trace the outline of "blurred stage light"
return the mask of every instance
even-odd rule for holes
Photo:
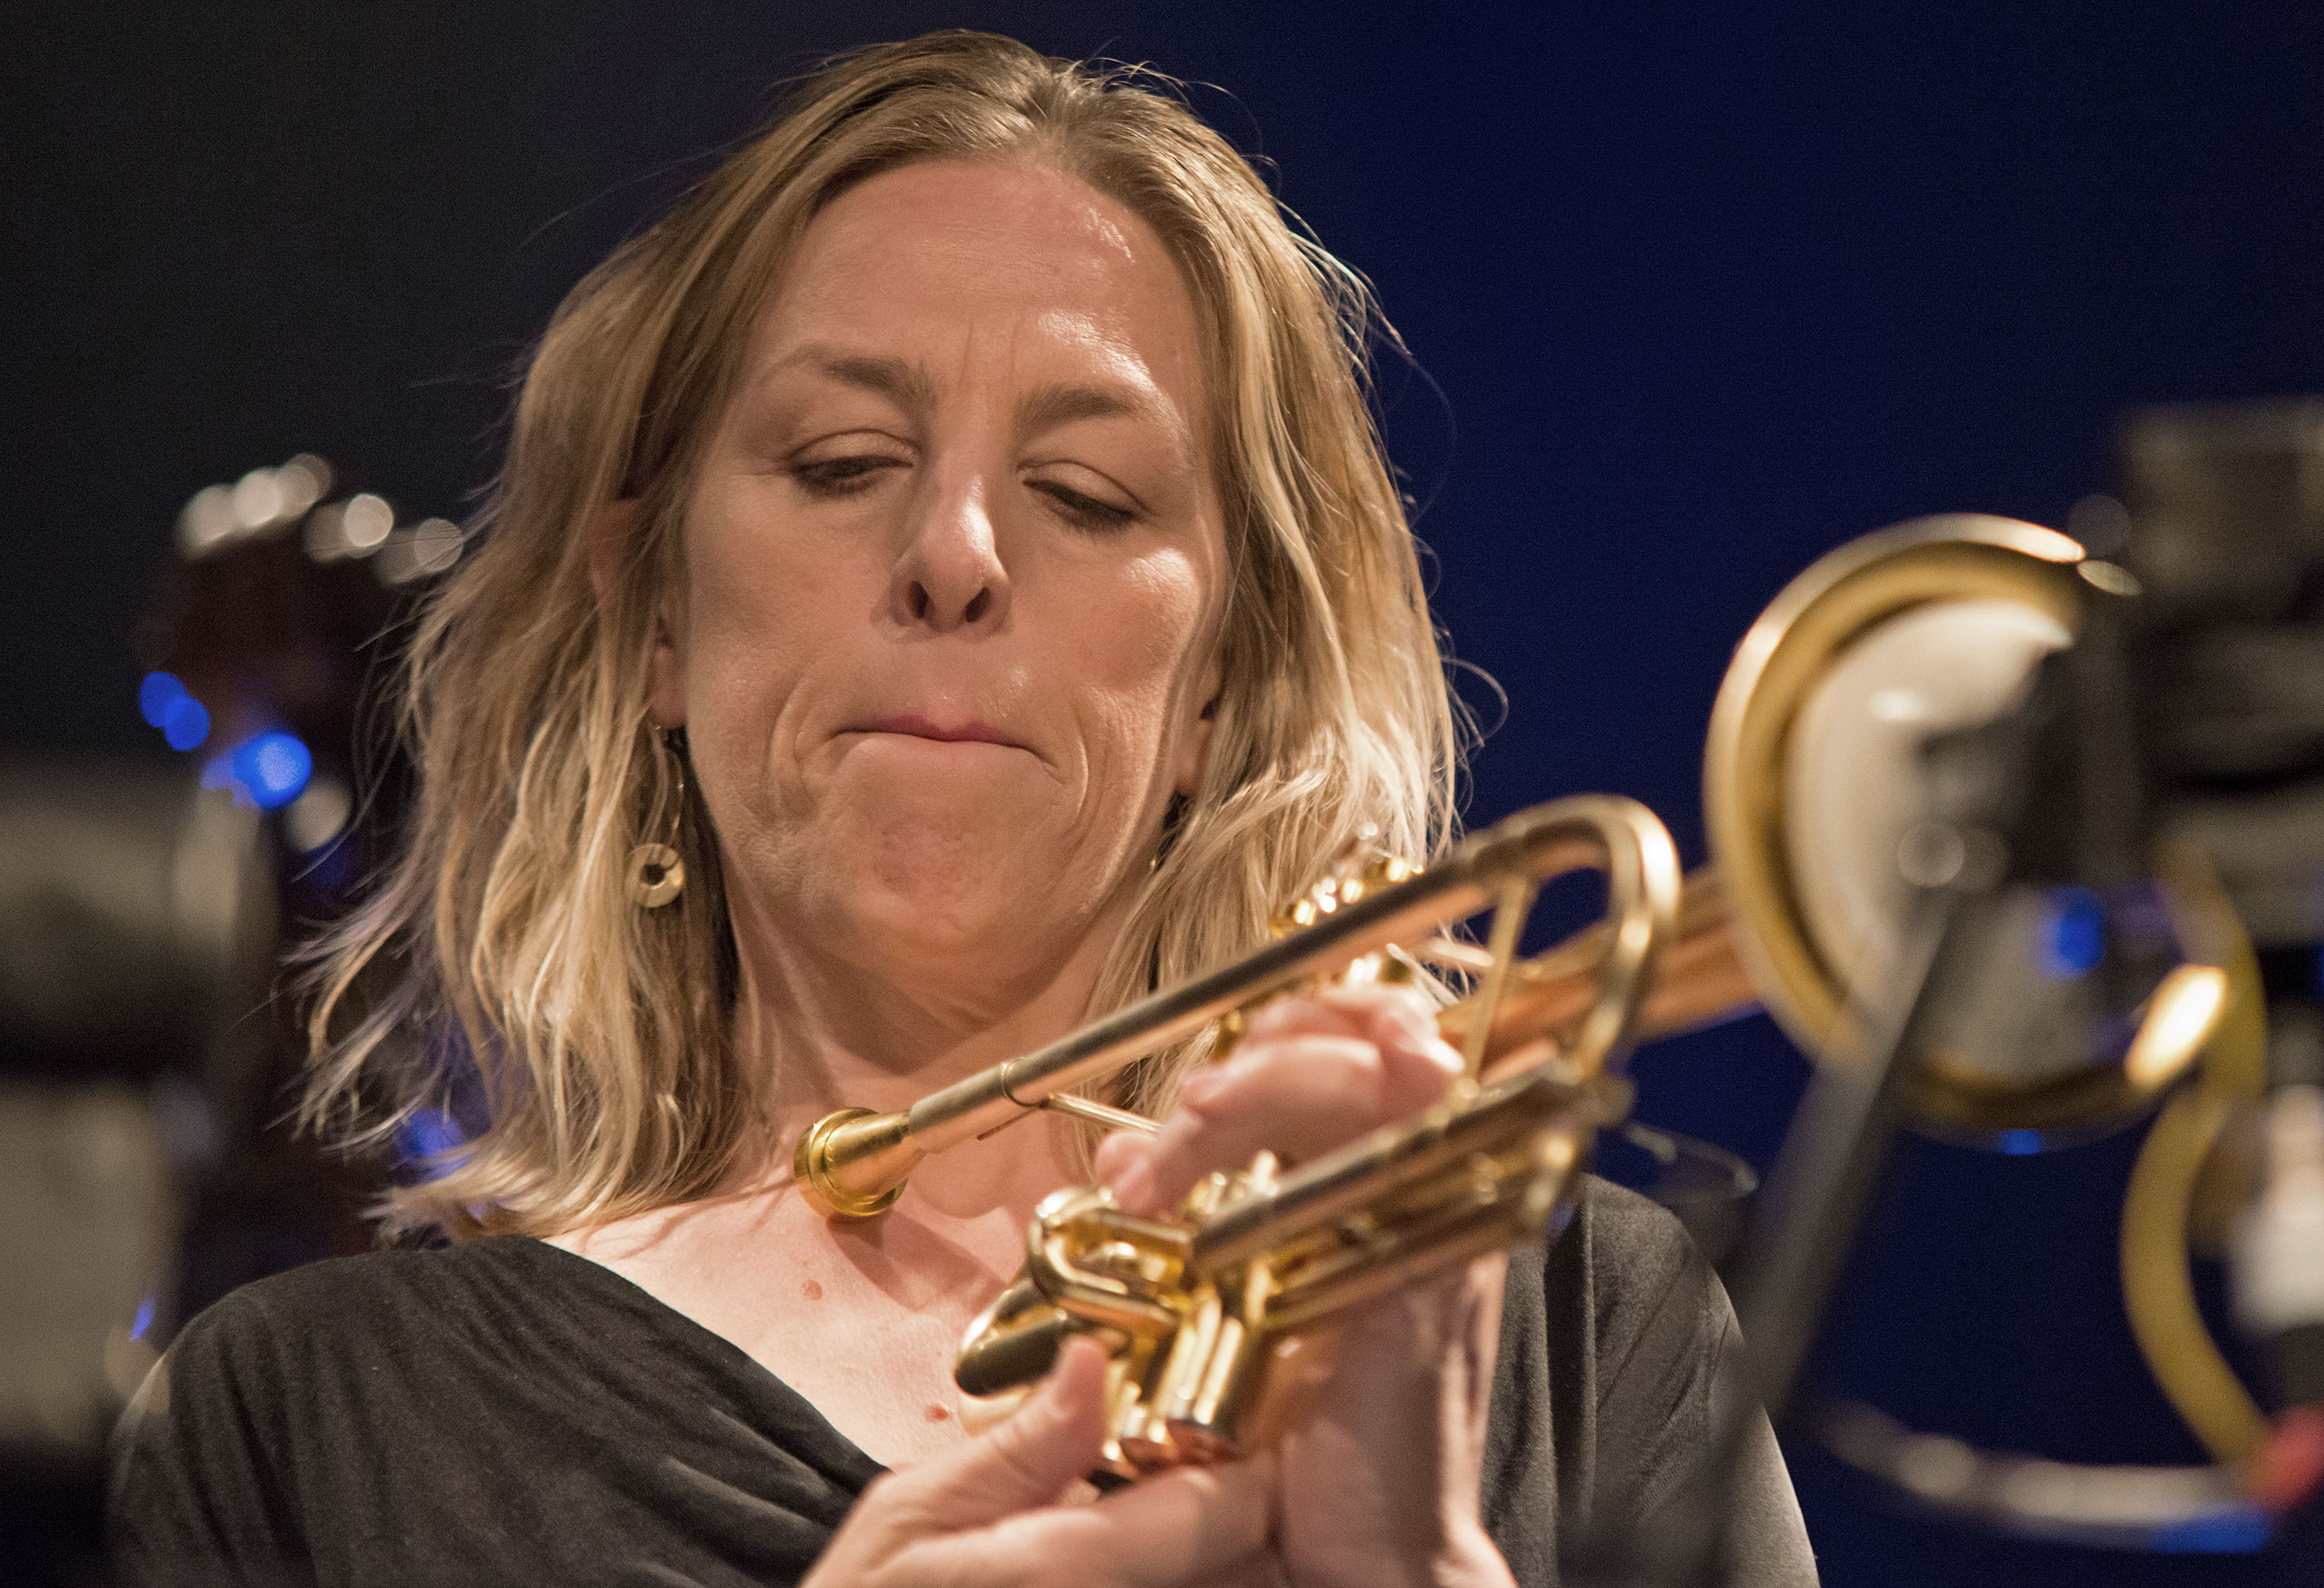
[[[145,721],[156,728],[163,727],[170,707],[176,702],[186,697],[187,692],[181,682],[172,674],[157,671],[148,674],[141,682],[138,696],[141,714]]]
[[[205,767],[201,782],[205,788],[226,788],[263,810],[276,810],[294,800],[307,785],[314,768],[310,751],[295,735],[275,729],[256,735],[213,758]]]
[[[237,527],[247,533],[267,526],[283,517],[283,495],[274,470],[263,468],[250,471],[233,488],[231,499],[234,516]]]
[[[2215,967],[2185,963],[2168,972],[2151,996],[2145,1016],[2126,1058],[2125,1068],[2131,1079],[2143,1088],[2153,1088],[2187,1066],[2219,1023],[2227,1010],[2229,986],[2225,973]]]
[[[345,541],[353,555],[362,556],[376,550],[385,542],[394,525],[393,510],[384,500],[374,494],[364,493],[350,498],[342,510],[342,531]]]
[[[209,714],[200,702],[190,696],[181,694],[165,708],[161,726],[166,741],[172,749],[189,751],[199,748],[208,739],[210,727]]]
[[[429,518],[408,529],[396,530],[385,542],[372,567],[382,583],[392,588],[448,570],[456,563],[464,546],[458,527],[447,519]]]
[[[301,742],[288,734],[262,735],[250,748],[252,785],[262,804],[276,808],[292,799],[305,785],[311,772],[311,757]]]
[[[2073,980],[2095,969],[2103,959],[2106,941],[2106,907],[2097,893],[2084,887],[2067,886],[2050,888],[2036,941],[2039,969],[2052,980]]]
[[[305,745],[290,733],[277,730],[255,736],[234,754],[238,776],[249,787],[254,802],[263,809],[276,810],[294,799],[306,786],[312,773],[312,757]]]
[[[294,519],[305,514],[328,490],[332,477],[328,464],[313,454],[302,453],[294,456],[275,472],[275,480],[281,497],[280,509],[282,518]]]
[[[436,1108],[420,1108],[405,1119],[397,1130],[397,1143],[402,1163],[431,1177],[454,1166],[448,1157],[466,1143],[465,1132],[447,1111]]]
[[[197,492],[182,509],[176,526],[180,554],[190,559],[201,555],[235,533],[236,526],[233,491],[226,487],[215,484]]]

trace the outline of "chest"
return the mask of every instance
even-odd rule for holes
[[[854,1443],[888,1465],[903,1465],[953,1446],[964,1437],[952,1372],[956,1349],[968,1323],[1012,1276],[959,1253],[944,1281],[925,1265],[912,1273],[908,1286],[881,1283],[844,1253],[826,1248],[787,1251],[754,1326],[740,1326],[731,1339],[807,1400]]]
[[[783,1209],[722,1229],[715,1218],[669,1230],[635,1250],[585,1250],[670,1307],[736,1345],[806,1399],[844,1435],[885,1465],[907,1465],[954,1446],[964,1439],[951,1367],[967,1323],[1010,1281],[1022,1255],[1023,1232],[1013,1216],[961,1222],[890,1216],[872,1225],[833,1226],[791,1202]]]

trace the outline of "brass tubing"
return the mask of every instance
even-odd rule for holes
[[[2177,921],[2189,950],[2225,968],[2231,990],[2227,1013],[2203,1044],[2199,1078],[2171,1098],[2150,1128],[2126,1186],[2118,1242],[2126,1313],[2135,1338],[2166,1399],[2221,1464],[2237,1468],[2249,1461],[2266,1439],[2267,1420],[2214,1341],[2199,1308],[2189,1259],[2189,1219],[2198,1178],[2237,1106],[2264,1097],[2267,1079],[2264,995],[2253,948],[2207,861],[2184,846],[2165,846],[2161,874],[2182,908]]]
[[[1514,1244],[1545,1227],[1565,1187],[1565,1176],[1546,1173],[1527,1188],[1526,1193],[1493,1207],[1447,1210],[1429,1225],[1406,1231],[1406,1248],[1391,1262],[1351,1266],[1351,1271],[1289,1294],[1268,1311],[1269,1334],[1288,1335],[1341,1314],[1346,1309]]]
[[[1214,1275],[1289,1242],[1304,1232],[1330,1223],[1372,1200],[1385,1185],[1415,1180],[1462,1157],[1502,1150],[1568,1109],[1576,1115],[1577,1131],[1595,1128],[1597,1110],[1590,1096],[1537,1071],[1502,1082],[1466,1106],[1442,1106],[1411,1123],[1388,1126],[1295,1170],[1267,1193],[1240,1200],[1204,1222],[1192,1242],[1188,1270],[1198,1275]]]
[[[1468,917],[1492,904],[1513,877],[1539,879],[1589,867],[1609,871],[1610,912],[1621,922],[1605,982],[1582,1018],[1581,1043],[1607,1053],[1628,1041],[1634,982],[1651,970],[1655,915],[1665,931],[1678,886],[1668,835],[1644,806],[1621,795],[1576,795],[1523,812],[1466,840],[1425,873],[1360,899],[1218,971],[1148,998],[1050,1044],[939,1089],[897,1115],[844,1110],[810,1126],[795,1151],[794,1171],[802,1196],[828,1216],[866,1216],[884,1210],[910,1172],[927,1156],[1006,1124],[1059,1092],[1105,1075],[1258,999],[1335,971],[1351,960]]]
[[[2267,1422],[2211,1337],[2200,1311],[2190,1268],[2185,1220],[2196,1178],[2229,1115],[2230,1100],[2208,1088],[2196,1086],[2173,1096],[2151,1127],[2126,1189],[2119,1247],[2126,1311],[2137,1344],[2164,1393],[2197,1437],[2220,1463],[2236,1467],[2247,1463],[2266,1440]]]
[[[1736,943],[1719,876],[1706,866],[1685,877],[1674,939],[1663,950],[1632,1038],[1638,1044],[1755,1012],[1761,1005]],[[1610,933],[1601,923],[1515,968],[1493,1017],[1488,1052],[1507,1059],[1545,1033],[1565,1028],[1591,1005]],[[1462,1044],[1469,1036],[1475,1002],[1467,999],[1443,1011],[1438,1021],[1448,1041]],[[1489,1061],[1485,1072],[1489,1079],[1505,1069]]]

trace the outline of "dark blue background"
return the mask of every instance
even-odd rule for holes
[[[1359,9],[1315,5],[346,5],[12,22],[5,227],[11,312],[0,427],[13,446],[0,565],[7,737],[51,746],[154,753],[135,710],[128,631],[178,506],[194,488],[308,447],[413,513],[456,511],[489,473],[510,371],[563,291],[824,50],[945,25],[992,26],[1056,51],[1148,60],[1193,83],[1197,107],[1279,172],[1283,197],[1371,280],[1421,369],[1383,368],[1390,433],[1442,569],[1435,599],[1459,653],[1507,690],[1507,718],[1477,760],[1472,821],[1576,789],[1620,789],[1650,802],[1698,859],[1700,735],[1729,647],[1769,595],[1822,550],[1904,516],[1971,508],[2052,522],[2106,478],[2109,425],[2131,403],[2324,389],[2324,9],[2312,5],[1664,5]],[[2115,1284],[2114,1220],[2135,1134],[2035,1161],[1913,1147],[1836,1323],[1827,1372],[1910,1421],[2006,1446],[2088,1460],[2198,1460],[2130,1346]],[[1899,1516],[1811,1455],[1795,1466],[1829,1583],[2247,1582],[2248,1561],[2130,1557],[1992,1540]],[[1644,1115],[1768,1159],[1803,1079],[1803,1064],[1762,1018],[1665,1046],[1641,1059]]]

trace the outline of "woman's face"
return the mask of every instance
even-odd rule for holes
[[[1119,917],[1148,867],[1171,794],[1194,791],[1208,735],[1225,563],[1221,514],[1204,449],[1206,421],[1196,311],[1173,262],[1146,224],[1077,180],[1034,167],[945,161],[889,171],[853,188],[816,216],[752,331],[738,383],[686,505],[684,592],[655,660],[654,711],[666,724],[683,723],[722,847],[746,953],[761,930],[805,935],[844,962],[1038,978]]]

